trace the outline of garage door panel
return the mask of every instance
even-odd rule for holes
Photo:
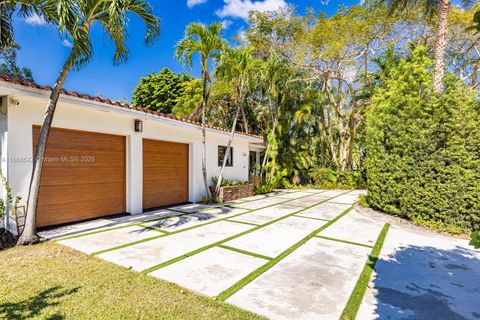
[[[122,183],[106,183],[102,184],[105,189],[109,191],[108,193],[104,192],[91,192],[91,190],[99,187],[96,183],[85,183],[76,185],[74,191],[76,193],[74,197],[75,202],[80,202],[99,199],[123,199],[125,191],[121,184]],[[43,197],[42,202],[54,205],[60,203],[71,203],[72,201],[71,197],[66,197],[65,194],[72,192],[72,187],[69,185],[60,185],[48,186],[42,185],[40,189]]]
[[[125,212],[126,186],[126,154],[125,137],[92,132],[53,128],[50,133],[45,154],[47,160],[44,164],[42,172],[38,206],[37,223],[38,227],[46,226],[95,218]],[[34,125],[33,130],[33,141],[37,142],[40,128]]]
[[[111,138],[113,135],[104,134],[93,132],[79,131],[66,129],[54,128],[50,133],[47,146],[51,149],[62,149],[98,151],[121,151],[125,149],[125,144],[119,140],[115,141]],[[38,141],[39,130],[34,133],[34,141]],[[34,127],[40,129],[37,125]]]
[[[96,168],[95,167],[107,167],[113,166],[120,167],[124,167],[124,163],[118,163],[118,159],[125,154],[125,150],[121,152],[117,151],[108,152],[108,151],[103,152],[87,150],[88,151],[73,151],[70,149],[61,150],[57,149],[49,151],[49,152],[44,162],[44,167],[58,167],[71,166],[82,167],[80,166]],[[46,147],[50,149],[50,146]]]
[[[144,139],[143,142],[143,205],[144,209],[149,209],[162,206],[180,203],[188,201],[188,168],[189,146],[185,144],[163,141]]]
[[[38,208],[39,212],[48,213],[41,219],[44,226],[66,223],[78,220],[78,215],[75,209],[68,205],[63,206],[59,205],[55,206],[47,205],[39,205]],[[112,202],[111,199],[98,199],[83,203],[81,207],[85,209],[85,212],[82,216],[82,220],[96,218],[100,216],[117,214],[123,209],[123,205],[112,206]]]
[[[86,167],[76,168],[73,171],[70,165],[63,167],[44,167],[41,174],[49,177],[43,181],[42,186],[71,185],[73,180],[78,184],[90,183],[95,180],[94,184],[101,183],[114,183],[123,184],[124,180],[122,175],[125,169],[122,167],[101,167],[101,174],[96,173],[96,171]]]

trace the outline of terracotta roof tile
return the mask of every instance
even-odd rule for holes
[[[98,96],[91,96],[88,94],[84,94],[73,91],[68,91],[62,88],[61,93],[65,95],[79,98],[103,103],[108,104],[114,106],[118,106],[127,109],[140,111],[168,119],[191,124],[201,126],[201,123],[187,119],[177,117],[173,115],[169,114],[160,113],[152,110],[140,107],[117,101],[115,101]],[[38,89],[46,91],[52,91],[52,86],[45,86],[23,80],[17,78],[13,78],[5,74],[0,74],[0,80],[10,83],[17,84],[22,86],[27,87]],[[237,131],[236,134],[253,137],[259,139],[263,139],[263,137],[259,135],[253,134],[248,134],[241,132]],[[207,128],[226,132],[230,132],[230,130],[214,126],[208,125],[207,124]]]

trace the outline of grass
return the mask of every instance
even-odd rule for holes
[[[345,307],[340,318],[342,320],[353,320],[355,319],[361,304],[373,272],[387,234],[391,224],[386,223],[378,237],[376,242],[371,252],[359,278]]]
[[[34,246],[13,248],[0,253],[0,308],[0,319],[22,319],[26,318],[49,319],[142,319],[262,319],[261,317],[233,306],[198,295],[180,287],[109,263],[62,246],[52,242]]]

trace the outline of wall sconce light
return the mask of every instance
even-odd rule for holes
[[[142,133],[143,131],[143,121],[139,120],[135,120],[134,125],[135,129],[135,133],[136,132]]]

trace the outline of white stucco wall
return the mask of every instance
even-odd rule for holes
[[[143,180],[142,157],[142,139],[146,138],[186,143],[190,145],[189,178],[189,197],[192,202],[198,201],[205,193],[201,169],[202,157],[201,128],[193,125],[138,112],[72,97],[62,97],[59,102],[53,123],[53,127],[99,132],[126,136],[127,146],[127,184],[127,211],[133,214],[142,213],[142,184]],[[26,89],[0,85],[0,95],[8,94],[20,102],[18,106],[8,105],[8,176],[14,195],[21,195],[26,202],[32,166],[31,158],[33,157],[32,125],[40,125],[42,121],[48,92],[42,92],[36,89]],[[234,162],[233,167],[226,167],[225,178],[236,180],[248,180],[249,142],[259,142],[259,139],[242,135],[236,135],[232,145],[234,149]],[[207,170],[210,180],[212,176],[218,175],[220,170],[217,159],[218,145],[228,145],[228,133],[216,130],[209,129],[206,136],[207,146]],[[134,133],[134,119],[139,119],[143,121],[143,133]]]

